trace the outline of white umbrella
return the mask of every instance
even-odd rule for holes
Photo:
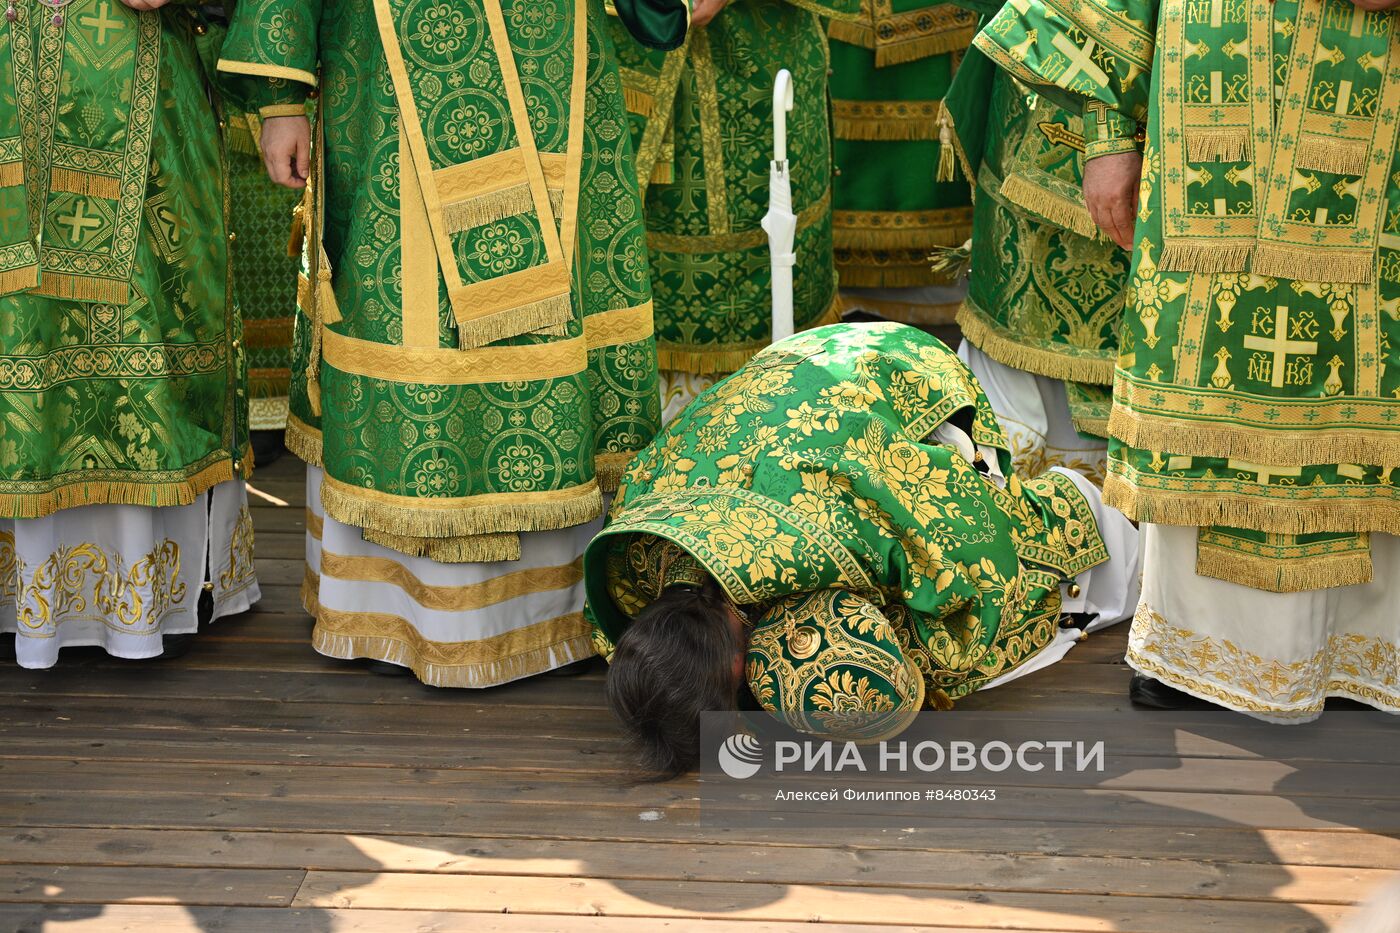
[[[768,236],[771,260],[772,340],[776,342],[794,334],[793,303],[793,268],[795,264],[794,242],[797,223],[792,207],[790,176],[786,150],[786,116],[793,108],[794,102],[791,72],[784,68],[776,75],[773,98],[774,134],[774,157],[770,165],[769,210],[760,224]]]

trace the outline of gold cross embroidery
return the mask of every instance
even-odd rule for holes
[[[78,201],[72,214],[58,218],[56,222],[70,229],[70,241],[75,245],[80,243],[88,230],[98,229],[103,225],[100,218],[86,215],[86,201]]]
[[[97,31],[97,45],[105,45],[110,31],[125,29],[125,22],[110,17],[111,8],[107,0],[102,0],[96,16],[89,16],[81,18],[78,22]]]
[[[1066,70],[1056,80],[1056,84],[1067,89],[1071,81],[1081,73],[1093,80],[1100,86],[1108,86],[1108,75],[1093,62],[1091,55],[1096,45],[1095,40],[1089,39],[1083,48],[1078,47],[1066,36],[1058,32],[1052,39],[1053,46],[1068,58],[1070,63]]]
[[[1289,309],[1284,306],[1277,306],[1275,314],[1274,332],[1272,337],[1263,337],[1255,335],[1246,336],[1243,341],[1245,348],[1272,354],[1271,385],[1276,388],[1281,388],[1284,384],[1285,367],[1287,355],[1312,355],[1317,353],[1318,345],[1316,341],[1297,340],[1288,340],[1287,329]]]

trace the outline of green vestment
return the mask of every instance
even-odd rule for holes
[[[0,295],[0,417],[0,516],[30,519],[75,506],[111,503],[157,506],[188,504],[209,487],[245,473],[246,407],[241,381],[240,326],[231,297],[220,138],[196,44],[200,20],[178,5],[140,14],[113,0],[72,0],[58,15],[37,0],[15,0],[14,19],[0,22]]]
[[[579,525],[599,515],[602,492],[655,431],[659,417],[648,264],[620,82],[609,43],[601,0],[485,0],[437,5],[410,0],[242,0],[235,12],[220,68],[252,82],[264,117],[296,112],[312,86],[320,86],[310,245],[298,332],[288,445],[324,469],[323,502],[326,514],[402,551],[458,560],[499,560],[518,555],[518,533]]]
[[[860,20],[831,22],[831,90],[835,166],[833,232],[836,261],[842,287],[901,287],[948,284],[948,273],[934,271],[928,257],[935,249],[961,246],[971,235],[972,211],[969,181],[956,175],[953,154],[940,140],[942,101],[977,28],[977,14],[953,5],[910,0],[864,0]]]
[[[767,620],[755,635],[749,670],[756,696],[780,710],[797,711],[819,702],[814,691],[823,677],[789,676],[813,657],[843,664],[841,652],[817,652],[817,645],[839,641],[837,629],[814,632],[795,624],[794,597],[831,592],[850,607],[840,617],[890,620],[895,630],[879,649],[920,673],[918,690],[887,670],[868,698],[875,712],[886,703],[912,713],[923,699],[960,697],[1038,653],[1056,634],[1062,582],[1108,558],[1090,507],[1067,476],[1053,472],[1024,484],[1012,475],[1004,437],[976,380],[945,346],[920,330],[900,324],[828,326],[775,344],[734,375],[705,392],[640,455],[625,476],[607,526],[585,555],[585,581],[599,652],[608,657],[627,622],[671,581],[664,552],[658,554],[651,539],[668,540],[717,580],[736,604]],[[978,471],[957,446],[935,439],[950,424],[995,457],[1009,480],[1004,488]]]
[[[1083,432],[1106,436],[1109,398],[1127,281],[1129,255],[1100,236],[1083,203],[1081,189],[1084,142],[1081,117],[1030,91],[974,49],[970,53],[947,99],[948,115],[966,172],[976,180],[976,201],[967,295],[957,317],[964,336],[991,358],[1016,369],[1066,381],[1076,426]]]
[[[669,53],[634,42],[620,20],[614,26],[645,201],[647,237],[653,262],[658,354],[661,368],[699,373],[731,373],[771,340],[771,278],[768,240],[759,223],[768,209],[768,184],[773,153],[772,100],[774,78],[782,67],[792,71],[795,107],[786,120],[793,209],[797,217],[794,319],[798,330],[835,320],[839,313],[831,242],[832,172],[827,100],[828,49],[819,15],[852,16],[859,0],[744,0],[730,4],[707,26],[690,30],[679,47]]]
[[[1028,0],[1006,6],[975,43],[1008,72],[1084,110],[1088,157],[1142,148],[1144,162],[1136,250],[1114,390],[1107,499],[1138,520],[1202,527],[1198,573],[1283,592],[1363,582],[1371,577],[1367,531],[1400,532],[1400,500],[1392,476],[1400,454],[1400,149],[1400,13],[1369,13],[1341,0]]]

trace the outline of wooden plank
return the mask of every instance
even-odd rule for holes
[[[619,880],[665,880],[680,874],[689,881],[1010,891],[1307,902],[1345,904],[1356,902],[1394,874],[1385,869],[1239,864],[1185,860],[938,852],[936,859],[912,859],[905,852],[834,847],[785,847],[744,844],[647,843],[304,833],[241,833],[137,830],[39,829],[1,834],[0,861],[72,865],[312,869],[325,871],[454,874],[512,874],[559,878],[581,876]]]
[[[109,905],[101,908],[45,905],[0,905],[0,928],[22,933],[177,933],[269,933],[270,929],[283,933],[811,933],[811,925],[747,921],[512,914],[472,914],[407,910],[343,910],[312,908],[275,909],[235,907],[183,907],[144,905]],[[874,924],[821,924],[821,933],[889,933],[891,926]],[[982,933],[981,929],[941,926],[938,933]]]
[[[562,838],[632,841],[739,841],[777,844],[828,845],[835,836],[848,845],[867,848],[941,849],[1066,854],[1177,857],[1247,862],[1273,862],[1279,859],[1269,842],[1279,835],[1305,850],[1286,858],[1287,862],[1400,868],[1392,849],[1369,841],[1382,830],[1349,831],[1314,819],[1314,840],[1294,826],[1263,827],[1264,818],[1235,821],[1196,814],[1189,794],[1141,801],[1126,810],[1109,806],[1115,801],[1084,794],[1075,820],[1058,813],[999,819],[974,818],[959,811],[940,819],[871,819],[868,827],[796,827],[773,823],[760,813],[719,826],[719,812],[705,823],[693,805],[661,799],[611,805],[587,798],[554,804],[540,799],[476,801],[458,796],[433,800],[353,800],[307,796],[262,798],[225,794],[222,787],[195,791],[159,793],[159,805],[132,808],[119,796],[46,789],[0,794],[0,821],[18,827],[113,827],[234,830],[323,831],[351,834],[448,834],[455,825],[475,836]],[[1233,797],[1228,808],[1252,814],[1259,798]],[[1381,846],[1373,856],[1347,852],[1347,846]],[[1307,862],[1309,845],[1318,853],[1316,862]],[[1289,822],[1304,822],[1292,811]]]
[[[195,868],[164,868],[156,872],[143,867],[78,866],[0,864],[0,902],[30,902],[99,904],[109,902],[199,904],[275,907],[289,905],[304,877],[304,872],[297,870]]]
[[[298,907],[384,908],[407,904],[425,910],[657,917],[696,917],[818,923],[876,922],[914,927],[954,924],[1005,929],[1044,928],[1071,931],[1134,931],[1138,933],[1181,933],[1184,912],[1199,918],[1192,928],[1238,932],[1327,931],[1344,916],[1345,908],[1332,905],[1214,901],[1207,905],[1184,898],[1115,897],[991,892],[914,892],[891,889],[797,885],[704,883],[687,881],[614,883],[588,878],[560,880],[513,876],[456,876],[325,872],[311,871],[293,903]]]

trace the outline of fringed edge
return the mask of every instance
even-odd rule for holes
[[[1293,593],[1369,583],[1373,578],[1373,564],[1370,552],[1338,554],[1291,560],[1276,560],[1207,544],[1198,544],[1197,576],[1221,580],[1268,592]]]
[[[1030,182],[1021,175],[1010,174],[1004,180],[1000,189],[1001,196],[1008,201],[1044,219],[1050,223],[1090,240],[1101,239],[1100,231],[1083,204],[1064,198]]]
[[[583,634],[555,644],[535,649],[485,664],[442,665],[422,661],[413,645],[394,637],[334,635],[321,626],[332,625],[321,617],[333,614],[328,610],[321,610],[317,615],[317,625],[313,630],[313,649],[324,655],[340,659],[368,658],[410,668],[418,680],[429,686],[449,688],[487,688],[538,674],[594,656],[591,634]]]
[[[1112,384],[1116,360],[1111,350],[1099,358],[1077,356],[1020,342],[992,320],[970,300],[965,300],[957,316],[957,322],[965,338],[980,350],[996,361],[1012,368],[1055,379],[1103,385]]]
[[[833,227],[833,245],[835,249],[872,251],[931,250],[939,247],[964,243],[972,234],[971,222],[929,227],[911,227],[882,229]]]
[[[96,505],[126,505],[158,508],[189,505],[210,488],[236,478],[246,479],[251,475],[252,463],[245,450],[236,472],[234,458],[223,459],[200,470],[179,482],[156,484],[125,482],[80,480],[42,493],[9,493],[3,491],[4,484],[0,483],[0,514],[9,519],[30,519],[43,518],[63,510]]]
[[[1251,270],[1258,275],[1309,282],[1369,283],[1375,275],[1376,255],[1372,250],[1350,250],[1338,247],[1315,249],[1263,242],[1254,248]]]
[[[129,282],[109,279],[101,279],[67,273],[45,272],[40,281],[33,289],[34,294],[74,301],[126,305],[130,300],[131,289]]]
[[[1249,138],[1246,129],[1238,130],[1188,130],[1186,141],[1186,157],[1189,162],[1198,163],[1214,161],[1229,162],[1241,162],[1249,159]]]
[[[626,471],[637,455],[636,451],[599,453],[595,457],[595,472],[599,486],[606,493],[611,493],[617,490]]]
[[[50,186],[52,191],[113,200],[119,200],[121,196],[121,182],[119,178],[57,167],[51,169]]]
[[[850,141],[933,141],[939,139],[939,129],[936,121],[925,118],[890,119],[886,118],[838,116],[833,119],[833,134],[835,138]]]
[[[479,348],[497,341],[533,332],[554,332],[545,330],[568,324],[573,318],[572,295],[567,292],[528,304],[464,322],[458,319],[457,324],[458,347],[463,350]]]
[[[1148,387],[1133,386],[1127,390],[1121,381],[1115,390],[1115,403],[1108,420],[1111,436],[1134,448],[1195,457],[1228,458],[1279,467],[1305,466],[1315,464],[1400,464],[1400,429],[1357,428],[1358,436],[1345,428],[1273,430],[1178,419],[1139,412],[1130,408],[1132,392],[1150,392]]]
[[[510,533],[501,533],[449,538],[422,538],[388,534],[371,529],[360,529],[363,540],[409,556],[426,558],[441,563],[466,563],[519,561],[521,553],[520,535]]]
[[[966,49],[978,31],[975,26],[936,34],[890,44],[877,44],[875,48],[875,63],[877,68],[906,63],[933,56]]]
[[[1157,266],[1161,271],[1214,273],[1241,272],[1245,271],[1253,254],[1255,245],[1254,241],[1229,241],[1219,242],[1184,239],[1174,239],[1167,237],[1164,243]]]
[[[953,326],[960,307],[958,302],[931,304],[922,304],[871,298],[866,296],[845,294],[843,299],[850,310],[874,314],[886,320],[923,327]],[[847,284],[843,275],[843,284]]]
[[[630,113],[644,117],[651,117],[655,111],[655,100],[654,96],[639,89],[624,84],[623,92],[625,109]]]
[[[25,183],[23,162],[17,161],[0,164],[0,187],[17,187]]]
[[[322,432],[300,420],[296,416],[288,413],[284,444],[290,452],[309,465],[323,468],[323,449]]]
[[[446,204],[442,208],[442,217],[446,230],[450,234],[472,229],[516,215],[534,211],[534,201],[529,183],[521,183],[492,193]]]
[[[853,46],[874,50],[876,44],[875,31],[867,18],[858,20],[834,20],[830,22],[828,29],[828,36],[830,40]]]
[[[1298,168],[1341,175],[1365,176],[1370,154],[1367,143],[1309,136],[1304,136],[1299,142],[1294,161]]]
[[[1096,438],[1105,439],[1109,438],[1109,419],[1105,416],[1082,414],[1071,411],[1071,419],[1076,431],[1082,435],[1089,435]]]
[[[0,271],[0,295],[6,295],[33,289],[39,284],[39,268],[37,264],[32,264],[8,270]]]
[[[602,495],[595,482],[581,494],[555,500],[546,499],[532,503],[506,502],[492,505],[490,493],[477,497],[483,504],[461,509],[426,508],[415,505],[411,497],[393,496],[394,501],[384,501],[388,494],[380,493],[373,499],[358,495],[358,490],[327,475],[322,481],[321,498],[325,515],[348,525],[385,534],[414,538],[462,538],[486,534],[557,530],[586,523],[602,514]],[[501,494],[505,499],[515,494]]]
[[[944,281],[952,282],[961,279],[971,271],[971,241],[969,240],[956,247],[942,247],[934,249],[927,258],[928,268],[937,277]]]
[[[870,266],[838,261],[837,266],[843,286],[858,288],[903,288],[933,286],[949,286],[960,276],[946,273],[926,263],[903,266]]]
[[[658,340],[657,352],[658,368],[662,370],[675,370],[701,375],[724,374],[735,372],[769,344],[757,345],[740,349],[686,350],[669,348]],[[844,306],[838,292],[833,298],[827,309],[813,321],[799,326],[799,332],[841,322]]]
[[[229,152],[243,155],[260,156],[261,152],[251,129],[246,122],[241,125],[230,122],[226,125],[224,135],[225,147]]]
[[[1335,532],[1369,532],[1400,533],[1400,504],[1382,501],[1270,499],[1233,494],[1149,490],[1134,485],[1131,480],[1110,471],[1104,485],[1104,502],[1122,512],[1132,521],[1191,527],[1219,526],[1293,535]]]

